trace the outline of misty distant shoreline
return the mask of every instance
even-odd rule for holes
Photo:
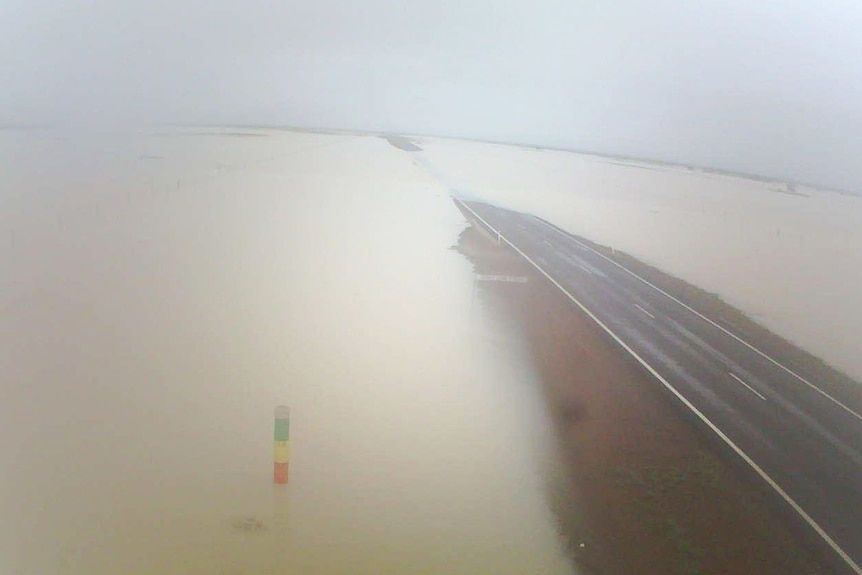
[[[580,149],[530,143],[425,133],[410,133],[364,129],[334,128],[272,124],[257,124],[229,123],[223,124],[166,122],[146,124],[143,129],[165,129],[186,130],[190,129],[233,130],[265,130],[283,132],[371,137],[384,137],[391,136],[420,139],[427,138],[512,147],[528,150],[571,153],[582,156],[623,163],[627,167],[649,169],[669,169],[752,181],[777,186],[776,192],[805,196],[797,191],[797,187],[807,187],[820,191],[862,198],[862,189],[856,190],[811,181],[688,163],[650,157],[641,157]],[[69,130],[74,128],[65,125],[0,123],[0,131]],[[221,131],[211,135],[227,135]],[[73,129],[82,129],[77,126]]]
[[[272,124],[213,124],[167,123],[160,126],[181,129],[200,128],[215,129],[238,129],[267,130],[316,134],[384,137],[391,136],[406,138],[427,138],[451,140],[473,143],[505,146],[540,151],[565,152],[595,158],[623,162],[629,167],[651,167],[700,173],[725,177],[736,178],[785,187],[784,193],[799,195],[794,189],[801,186],[812,188],[821,191],[862,198],[862,188],[858,191],[817,182],[721,168],[703,165],[691,164],[664,159],[648,157],[640,157],[596,151],[512,141],[476,138],[426,133],[407,133],[364,129],[330,128],[315,126],[304,127],[300,126]]]

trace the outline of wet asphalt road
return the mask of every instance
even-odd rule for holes
[[[815,365],[806,366],[761,350],[752,342],[744,341],[725,326],[681,302],[590,247],[588,243],[533,216],[478,202],[454,200],[471,222],[486,229],[503,244],[515,249],[590,317],[626,352],[646,369],[696,417],[754,470],[835,558],[835,564],[850,573],[862,574],[862,404],[826,380],[824,370]]]

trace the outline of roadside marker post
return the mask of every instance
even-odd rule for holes
[[[274,483],[279,484],[286,484],[288,481],[289,459],[289,407],[280,405],[275,408],[274,427],[274,462],[273,469]]]

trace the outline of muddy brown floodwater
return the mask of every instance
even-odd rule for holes
[[[564,455],[569,482],[552,498],[560,526],[583,574],[636,573],[642,575],[812,574],[828,572],[806,539],[791,527],[764,489],[703,433],[698,430],[652,379],[644,374],[599,332],[599,328],[574,308],[557,289],[537,275],[514,252],[498,247],[471,227],[461,235],[459,247],[474,264],[478,273],[527,276],[528,284],[482,282],[481,295],[521,328],[528,340]]]
[[[551,427],[521,335],[471,303],[473,274],[470,263],[451,248],[466,224],[445,191],[403,153],[380,138],[256,130],[199,130],[149,134],[119,134],[7,131],[0,138],[0,575],[367,575],[411,573],[457,575],[568,575],[573,573],[545,499],[545,469],[554,469]],[[290,484],[273,486],[273,408],[281,403],[291,406]]]

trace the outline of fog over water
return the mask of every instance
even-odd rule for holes
[[[441,186],[382,139],[293,134],[121,136],[42,132],[2,134],[4,170],[0,179],[0,383],[0,572],[21,574],[198,573],[408,573],[569,573],[545,495],[552,486],[553,444],[532,369],[515,334],[496,321],[473,291],[471,264],[451,248],[466,224]],[[291,479],[287,488],[272,485],[272,416],[278,403],[291,405]],[[251,530],[242,527],[249,520],[261,522]]]
[[[107,4],[90,0],[0,0],[0,482],[0,572],[17,574],[210,573],[401,573],[423,568],[432,573],[570,573],[546,498],[556,466],[553,443],[524,343],[474,294],[471,264],[451,248],[466,224],[448,197],[447,183],[486,199],[539,215],[577,234],[616,247],[717,294],[767,326],[857,378],[862,378],[859,356],[862,224],[862,73],[862,4],[848,1],[756,3],[741,0],[482,2],[467,0],[414,4],[391,0],[295,2],[214,0],[203,5],[157,1]],[[556,152],[426,138],[421,155],[437,170],[432,174],[380,138],[346,135],[348,130],[437,136],[589,151],[767,176],[767,182]],[[282,402],[292,406],[290,487],[272,488],[272,409]],[[331,128],[342,135],[266,130],[265,126]]]
[[[90,0],[3,0],[0,4],[0,124],[104,125],[155,121],[188,123],[293,125],[416,133],[558,147],[687,163],[862,191],[862,168],[856,160],[862,150],[862,80],[857,59],[862,50],[862,5],[851,1],[756,3],[743,0],[637,1],[550,0],[534,2],[460,0],[409,5],[391,0],[290,2],[214,0],[204,6],[177,2],[127,2],[108,5]]]

